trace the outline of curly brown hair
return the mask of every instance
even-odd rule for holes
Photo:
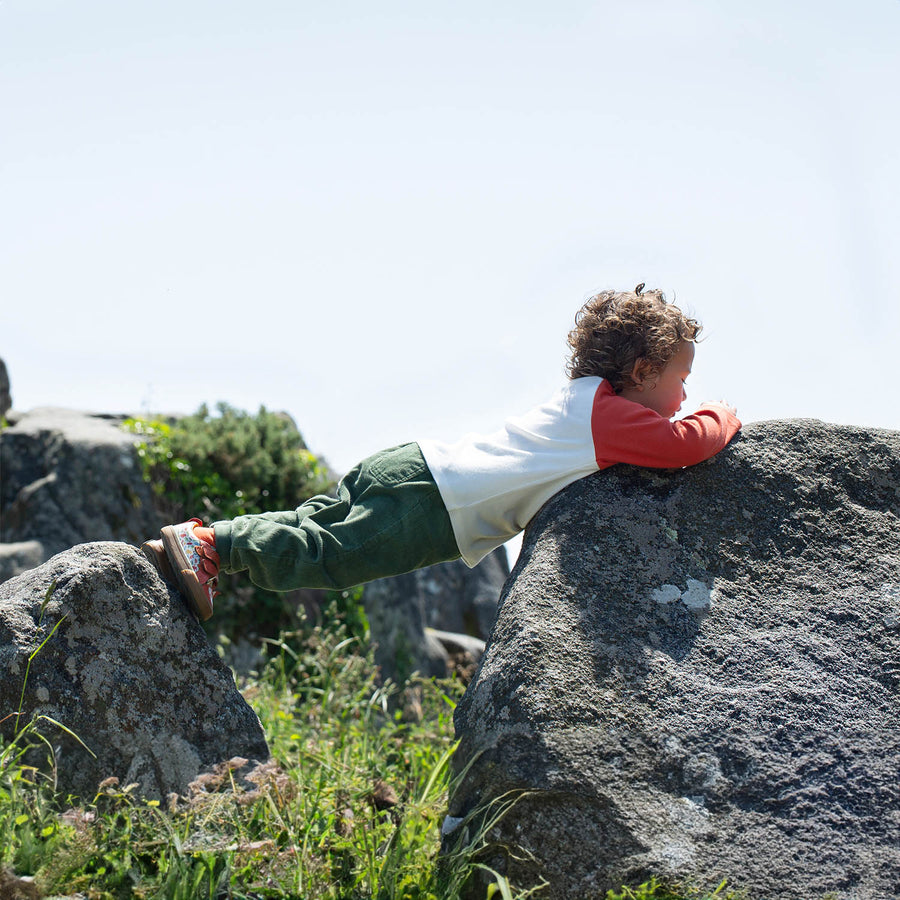
[[[572,351],[566,370],[571,379],[587,376],[599,376],[608,380],[616,394],[635,384],[631,374],[638,360],[644,361],[644,374],[650,375],[660,371],[671,359],[684,341],[696,342],[702,327],[698,321],[685,315],[677,306],[666,302],[664,295],[660,290],[645,291],[643,282],[631,292],[602,291],[590,298],[576,315],[575,326],[568,335],[568,343]]]

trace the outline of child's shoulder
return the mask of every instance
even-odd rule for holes
[[[606,383],[603,378],[596,376],[584,376],[567,381],[541,403],[531,409],[523,418],[558,418],[563,420],[574,419],[590,421],[595,399]]]
[[[551,404],[555,402],[564,407],[572,403],[591,403],[599,390],[608,383],[604,379],[598,376],[584,376],[568,380],[556,391],[550,401]]]
[[[583,376],[567,380],[558,393],[573,395],[594,394],[605,385],[608,389],[608,382],[600,376]]]

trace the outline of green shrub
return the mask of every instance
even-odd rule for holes
[[[263,405],[255,416],[220,402],[213,415],[205,404],[195,413],[170,423],[161,420],[128,419],[124,427],[145,439],[137,446],[146,479],[151,482],[162,509],[178,520],[196,515],[208,520],[233,518],[239,515],[294,508],[311,496],[329,491],[333,484],[323,463],[308,450],[294,422],[286,414],[269,412]]]

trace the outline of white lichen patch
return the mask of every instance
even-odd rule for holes
[[[668,584],[664,584],[660,587],[653,590],[651,597],[654,602],[660,605],[668,605],[680,599],[681,595],[681,589],[674,585]]]
[[[714,597],[714,591],[704,583],[695,579],[687,579],[687,589],[681,596],[682,602],[692,610],[701,611],[705,611],[710,609],[713,603]]]
[[[693,579],[687,579],[687,589],[683,590],[678,586],[666,583],[652,591],[651,598],[656,604],[667,605],[680,601],[691,610],[704,613],[710,609],[715,598],[715,591],[703,582]]]

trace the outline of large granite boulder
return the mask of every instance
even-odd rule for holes
[[[3,548],[4,544],[27,545],[27,560],[35,559],[35,544],[40,546],[40,562],[78,543],[113,540],[136,544],[158,532],[163,523],[155,509],[151,488],[143,480],[135,445],[137,438],[120,429],[121,418],[57,408],[41,408],[15,415],[13,424],[0,434],[0,469],[4,473],[0,487],[0,582],[19,573],[23,556],[22,548]]]
[[[91,799],[100,781],[115,775],[122,784],[137,783],[143,796],[160,799],[171,792],[186,793],[188,784],[200,773],[236,756],[263,762],[269,754],[259,720],[237,690],[230,670],[223,664],[179,594],[165,584],[137,549],[120,543],[91,543],[75,547],[0,586],[0,736],[7,741],[32,722],[54,748],[59,790]]]
[[[364,589],[363,599],[375,650],[375,661],[383,677],[402,684],[414,671],[426,677],[448,677],[461,656],[477,662],[494,622],[500,593],[509,571],[505,549],[500,547],[471,569],[460,560],[442,563],[402,575],[369,582]]]
[[[547,880],[547,898],[603,898],[607,889],[657,876],[709,888],[725,879],[754,898],[846,898],[874,900],[900,896],[900,460],[900,433],[795,420],[750,425],[719,457],[693,468],[665,473],[620,465],[577,482],[551,500],[533,521],[501,601],[498,620],[475,679],[456,712],[456,771],[464,776],[453,792],[444,831],[449,846],[472,825],[465,817],[481,806],[519,798],[490,834],[486,862],[522,885]]]

